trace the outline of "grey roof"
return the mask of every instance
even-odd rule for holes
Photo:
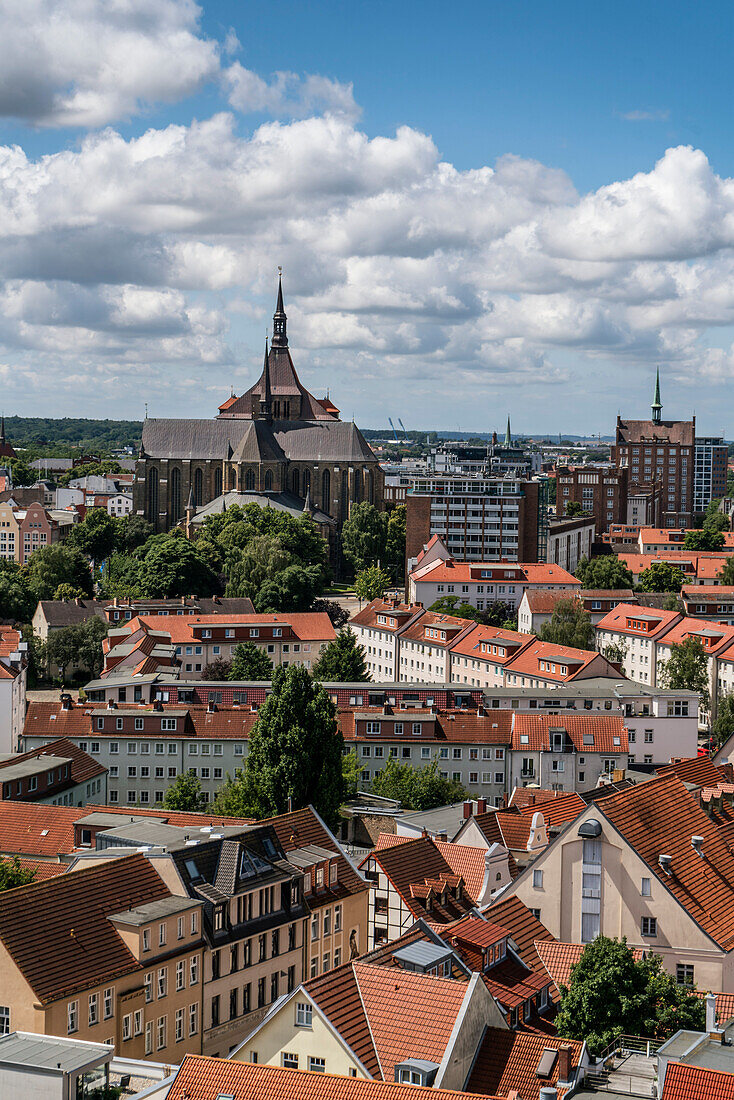
[[[84,621],[95,615],[104,619],[104,609],[109,601],[101,601],[90,599],[80,599],[79,601],[73,600],[66,601],[60,600],[40,601],[39,606],[50,629],[58,629]]]
[[[377,459],[357,427],[352,422],[332,421],[276,421],[271,424],[264,420],[227,418],[206,420],[149,419],[144,422],[142,437],[143,450],[149,458],[176,459],[229,460],[232,455],[237,462],[280,461],[355,461],[376,463]]]
[[[300,869],[313,866],[323,861],[333,859],[336,853],[316,845],[307,845],[298,849],[292,850],[287,853],[287,862]]]
[[[393,952],[393,958],[399,961],[426,968],[434,966],[439,962],[451,956],[453,952],[448,946],[421,940],[417,940]]]
[[[230,490],[197,509],[192,521],[195,524],[201,524],[208,516],[218,514],[232,506],[244,507],[251,503],[262,507],[270,507],[277,511],[287,512],[295,517],[305,514],[305,502],[291,493],[270,491],[258,492],[242,492]],[[329,516],[317,509],[312,509],[310,514],[316,523],[330,524],[334,522]]]
[[[404,835],[419,835],[424,827],[431,834],[446,832],[449,837],[455,835],[464,820],[463,802],[452,805],[439,807],[430,810],[406,813],[398,821],[398,833]],[[404,830],[403,826],[408,826]]]
[[[17,763],[5,762],[0,763],[0,782],[21,778],[37,774],[41,771],[46,771],[62,765],[72,763],[71,758],[56,756],[48,754],[43,754],[30,759],[21,761]]]
[[[114,1052],[114,1047],[109,1045],[23,1032],[14,1032],[0,1038],[0,1064],[28,1066],[60,1074],[78,1072],[109,1060]]]
[[[134,926],[140,926],[151,921],[195,908],[196,902],[188,897],[171,895],[171,896],[137,906],[133,909],[111,914],[108,919]]]

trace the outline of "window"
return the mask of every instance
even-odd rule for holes
[[[148,1055],[152,1053],[153,1047],[153,1025],[151,1021],[145,1024],[145,1054]]]
[[[144,976],[145,998],[146,1004],[153,1000],[153,973],[149,972]]]
[[[113,1015],[113,1007],[114,1003],[113,998],[113,988],[105,988],[103,995],[103,1019],[110,1019]]]
[[[157,991],[157,995],[159,999],[165,997],[167,992],[167,968],[159,968],[158,974]]]
[[[198,970],[199,956],[192,956],[190,960],[189,971],[189,984],[194,985],[198,983]]]
[[[90,1027],[94,1025],[99,1021],[98,1008],[98,993],[89,995],[88,1002],[88,1021]]]
[[[342,908],[341,904],[335,906],[334,913],[334,931],[337,932],[341,931],[342,925]]]
[[[175,1041],[180,1043],[184,1038],[184,1009],[182,1008],[175,1011]]]
[[[143,1031],[143,1009],[137,1009],[133,1015],[133,1031],[135,1036],[139,1036]]]
[[[692,987],[694,984],[694,966],[687,964],[677,964],[676,971],[676,980],[679,985],[688,986]]]
[[[184,960],[179,960],[176,964],[176,990],[179,991],[185,987],[185,964]]]
[[[657,918],[653,917],[647,917],[643,916],[641,919],[641,934],[644,936],[648,936],[653,937],[657,935]]]
[[[296,1007],[296,1026],[301,1027],[312,1027],[312,1008],[311,1004],[304,1002],[297,1002]]]
[[[543,889],[543,870],[533,870],[533,889]]]
[[[122,1025],[122,1036],[124,1042],[130,1039],[132,1034],[132,1014],[127,1014],[123,1016]]]
[[[282,1067],[287,1068],[298,1069],[299,1065],[299,1058],[297,1053],[282,1052]]]
[[[325,1067],[326,1063],[324,1058],[309,1056],[308,1059],[308,1069],[312,1072],[325,1072]]]
[[[166,1046],[166,1028],[167,1016],[162,1016],[158,1018],[157,1025],[157,1049],[160,1050]]]
[[[67,1033],[70,1034],[75,1033],[78,1029],[78,1001],[76,1000],[68,1003],[67,1010]]]
[[[189,1035],[192,1036],[198,1033],[198,1004],[194,1003],[189,1006]]]
[[[148,928],[143,929],[142,944],[142,949],[145,953],[150,950],[150,929]]]
[[[651,896],[651,879],[643,877],[641,881],[641,896],[647,897]]]
[[[164,946],[166,943],[166,923],[159,923],[159,946]]]

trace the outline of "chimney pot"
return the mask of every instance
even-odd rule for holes
[[[708,1034],[713,1033],[716,1029],[716,1007],[717,999],[715,994],[710,992],[706,995],[705,1002],[705,1029]]]
[[[699,856],[703,857],[703,837],[694,834],[691,838],[691,845],[694,850]]]
[[[446,831],[442,831],[437,834],[437,839],[442,842],[447,842],[447,833]]]
[[[487,802],[486,798],[477,798],[477,814],[483,814],[487,812]]]
[[[559,1047],[558,1054],[558,1082],[564,1084],[571,1082],[571,1048],[566,1045]]]
[[[472,801],[465,801],[463,805],[463,818],[467,820],[472,817],[473,813],[473,805]]]

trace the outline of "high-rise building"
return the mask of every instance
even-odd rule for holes
[[[692,525],[694,510],[695,415],[690,421],[675,421],[661,420],[662,406],[660,395],[660,378],[657,372],[651,420],[628,420],[617,417],[615,445],[611,449],[612,460],[617,468],[628,470],[628,493],[631,498],[641,492],[647,495],[651,494],[655,502],[655,514],[652,520],[654,527],[687,527]]]
[[[711,501],[726,496],[727,480],[728,448],[722,437],[697,437],[695,441],[694,490],[694,512],[699,514],[704,512]]]
[[[628,469],[606,465],[594,466],[557,467],[556,512],[558,517],[566,516],[568,503],[579,503],[586,514],[593,515],[597,535],[607,531],[613,523],[626,523],[627,511],[627,499]]]

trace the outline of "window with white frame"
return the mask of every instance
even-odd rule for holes
[[[296,1026],[301,1027],[312,1027],[312,1005],[306,1002],[296,1002]]]

